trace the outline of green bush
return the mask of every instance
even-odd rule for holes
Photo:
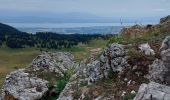
[[[133,100],[136,95],[136,93],[130,93],[126,95],[125,96],[123,100]]]
[[[72,69],[68,70],[63,74],[65,75],[57,79],[56,86],[56,95],[57,93],[56,97],[58,98],[59,95],[65,87],[66,85],[69,81],[69,79],[73,73],[74,73]]]
[[[118,36],[113,36],[109,41],[109,43],[121,43],[126,39],[121,35],[116,35]]]
[[[68,82],[68,78],[64,77],[62,77],[57,81],[56,86],[57,98],[59,95],[65,87],[65,86]]]

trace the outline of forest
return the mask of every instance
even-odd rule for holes
[[[76,44],[81,43],[85,44],[89,42],[90,40],[100,38],[104,39],[108,39],[108,38],[113,35],[92,34],[63,34],[48,32],[37,32],[36,34],[32,34],[24,32],[19,31],[16,29],[10,26],[4,24],[0,24],[0,46],[6,46],[10,48],[25,48],[29,47],[46,48],[51,48],[55,49],[64,48],[71,48],[73,46],[78,45]]]

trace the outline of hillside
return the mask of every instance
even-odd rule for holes
[[[0,24],[0,45],[1,47],[18,48],[28,48],[32,47],[39,48],[46,48],[57,49],[66,48],[70,48],[74,46],[79,44],[80,43],[87,43],[91,40],[99,38],[105,39],[109,39],[109,38],[111,35],[92,34],[61,34],[49,32],[38,32],[35,34],[31,34],[23,32],[21,32],[14,28],[10,26],[4,24]]]
[[[109,44],[106,45],[103,50],[98,48],[92,49],[89,51],[93,52],[89,55],[86,54],[82,56],[82,60],[78,61],[74,59],[74,55],[68,52],[44,52],[39,55],[33,59],[32,63],[25,68],[16,70],[11,72],[7,75],[2,88],[2,98],[6,100],[13,100],[17,99],[22,100],[45,100],[89,100],[133,100],[170,100],[170,61],[169,63],[170,55],[170,20],[169,16],[168,16],[161,19],[159,24],[155,25],[145,25],[147,26],[136,25],[128,28],[124,28],[118,36],[114,36],[109,40]],[[90,47],[102,46],[96,42]]]
[[[0,23],[0,33],[12,33],[10,34],[15,33],[22,33],[20,31],[8,25]]]

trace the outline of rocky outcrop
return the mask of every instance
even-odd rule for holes
[[[170,87],[167,85],[170,85],[170,54],[170,36],[166,37],[164,41],[163,41],[160,49],[161,53],[161,59],[156,59],[153,63],[153,64],[149,66],[149,80],[154,82],[150,82],[149,84],[143,84],[141,85],[135,98],[133,99],[136,100],[169,100],[170,98]],[[155,83],[156,82],[158,83]],[[161,85],[162,84],[164,85]]]
[[[40,55],[35,58],[30,66],[30,70],[31,69],[34,71],[42,70],[46,70],[50,72],[54,72],[60,75],[63,75],[64,72],[69,69],[73,68],[75,61],[74,63],[74,58],[70,53],[64,52],[58,52],[54,53],[44,53]]]
[[[33,100],[42,98],[43,94],[44,96],[45,94],[48,90],[48,82],[45,80],[43,80],[39,78],[35,77],[31,77],[30,74],[25,72],[25,70],[21,69],[13,72],[12,72],[8,75],[7,76],[5,80],[4,84],[2,88],[2,98],[5,100],[17,100],[15,99],[22,100]]]
[[[162,61],[164,62],[164,65],[166,69],[165,76],[164,75],[165,79],[165,83],[169,85],[170,85],[170,61],[169,63],[170,59],[170,49],[166,50],[161,52]]]
[[[170,49],[170,36],[167,36],[163,41],[161,46],[160,51],[164,51],[165,50]]]
[[[123,45],[119,44],[112,44],[108,46],[104,51],[100,58],[101,68],[102,69],[103,69],[104,76],[107,77],[108,73],[108,69],[112,70],[114,72],[121,72],[123,68],[124,67],[128,66],[127,62],[126,61],[126,56],[125,58],[126,54],[125,56],[126,53],[124,47],[123,49]]]
[[[163,18],[160,19],[160,23],[162,23],[160,24],[170,22],[170,15],[168,16],[167,16]]]
[[[70,78],[71,82],[68,84],[66,86],[62,93],[60,94],[59,99],[60,100],[73,100],[74,98],[74,94],[78,91],[79,96],[78,97],[79,99],[83,97],[83,95],[84,95],[79,86],[81,84],[87,83],[89,85],[98,81],[105,78],[109,78],[109,74],[111,75],[115,73],[119,73],[122,72],[123,68],[128,66],[128,62],[127,64],[125,53],[126,54],[125,50],[123,47],[123,45],[117,44],[110,44],[107,48],[106,47],[100,57],[96,60],[92,60],[92,59],[84,61],[81,62],[79,66],[76,70],[76,74],[74,75]],[[74,85],[77,84],[76,86]]]
[[[134,99],[135,100],[169,100],[170,98],[170,87],[163,85],[162,85],[158,83],[152,82],[148,83],[150,84],[142,84],[139,89],[138,92],[138,93]]]
[[[160,50],[161,50],[161,59],[158,60],[157,58],[150,67],[149,74],[149,79],[152,81],[159,82],[157,83],[162,83],[166,84],[165,83],[170,85],[170,61],[169,63],[170,59],[170,37],[168,37],[170,36],[166,37],[162,43]]]
[[[144,44],[141,44],[139,47],[140,50],[146,54],[144,55],[151,56],[155,55],[155,53],[153,49],[152,50],[148,43]]]
[[[86,77],[86,79],[90,82],[96,82],[96,81],[104,78],[108,78],[108,75],[114,73],[114,72],[118,72],[118,73],[122,71],[123,68],[128,66],[128,63],[126,62],[125,51],[122,45],[118,44],[112,44],[110,45],[106,48],[105,48],[103,52],[99,58],[100,59],[94,60],[96,61],[92,61],[89,63],[84,63],[82,62],[79,67],[79,69],[78,69],[76,74],[79,76]]]
[[[163,61],[158,59],[156,59],[153,63],[153,64],[149,66],[149,80],[160,83],[164,83],[165,81],[165,77],[167,72],[167,68],[165,66]]]
[[[45,96],[48,91],[49,93],[49,84],[52,85],[49,79],[47,82],[49,75],[54,75],[49,77],[52,78],[56,78],[63,75],[66,70],[74,68],[74,58],[70,53],[62,52],[57,52],[55,53],[44,53],[36,57],[28,67],[24,69],[20,69],[16,71],[11,72],[8,76],[7,74],[5,81],[3,85],[2,92],[2,98],[5,100],[16,100],[14,99],[23,100],[35,100],[40,99],[44,96]]]

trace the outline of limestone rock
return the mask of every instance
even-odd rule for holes
[[[135,98],[133,99],[136,100],[169,100],[170,98],[170,87],[164,85],[158,84],[160,83],[151,82],[148,84],[143,84],[141,85]]]
[[[169,63],[170,59],[170,36],[167,36],[162,43],[160,50],[161,50],[161,59],[158,60],[158,59],[155,60],[151,66],[150,64],[149,71],[149,78],[150,80],[155,82],[162,83],[169,85],[170,85],[170,61]]]
[[[164,75],[166,84],[170,85],[170,49],[168,49],[161,52],[161,54],[162,60],[166,69],[165,76]]]
[[[91,59],[85,60],[81,62],[80,61],[79,67],[76,67],[75,72],[76,70],[76,74],[75,74],[70,78],[71,82],[67,84],[63,91],[60,95],[58,99],[59,100],[74,100],[74,95],[78,93],[79,94],[81,94],[77,97],[81,100],[84,96],[83,92],[79,91],[81,87],[78,86],[82,83],[86,83],[89,85],[90,85],[100,80],[108,77],[110,73],[119,72],[117,73],[121,72],[124,67],[129,66],[126,60],[125,51],[122,45],[118,44],[111,44],[107,47],[106,47],[99,58],[95,60]]]
[[[81,94],[81,92],[79,88],[81,80],[77,81],[79,80],[75,81],[74,81],[67,84],[64,89],[60,94],[58,99],[56,100],[76,100],[74,98],[76,97],[73,97],[77,95],[78,96],[77,94]]]
[[[160,49],[161,51],[166,50],[170,48],[170,36],[167,36],[163,41]]]
[[[77,74],[78,76],[86,78],[90,82],[96,82],[96,81],[104,78],[108,78],[109,73],[112,72],[121,72],[124,67],[128,66],[128,63],[126,62],[125,51],[122,45],[118,44],[112,44],[110,45],[106,48],[105,49],[99,58],[100,59],[98,59],[94,61],[88,62],[90,63],[82,62],[81,63],[78,69],[77,70]]]
[[[169,15],[165,17],[160,19],[160,23],[170,22],[170,15]]]
[[[148,43],[144,44],[141,44],[139,48],[141,51],[145,53],[145,55],[150,56],[156,55],[155,54],[155,53],[153,49],[152,50]]]
[[[112,44],[108,46],[104,51],[100,58],[100,65],[102,73],[103,73],[105,78],[107,78],[110,71],[115,72],[121,72],[124,67],[128,66],[128,63],[126,62],[125,51],[123,47],[123,45],[119,44]]]
[[[51,55],[56,62],[57,66],[61,67],[59,68],[65,71],[74,67],[75,61],[74,62],[74,57],[71,53],[67,52],[55,52],[57,53],[52,53]]]
[[[165,77],[167,72],[167,68],[164,66],[164,62],[161,60],[156,59],[153,63],[153,64],[149,66],[149,80],[160,83],[164,83],[165,81]]]
[[[48,70],[49,72],[53,72],[57,73],[61,75],[63,75],[64,71],[65,71],[74,67],[74,58],[70,53],[64,52],[57,52],[55,53],[44,53],[40,55],[35,58],[30,66],[30,69],[34,70],[32,71],[44,70]]]
[[[22,69],[12,72],[8,75],[7,76],[3,85],[2,90],[2,98],[5,100],[16,100],[14,99],[23,100],[33,100],[42,98],[43,94],[44,96],[47,91],[48,91],[48,87],[47,86],[48,82],[45,80],[43,80],[39,78],[35,77],[31,77],[30,74],[25,72],[26,71]]]

